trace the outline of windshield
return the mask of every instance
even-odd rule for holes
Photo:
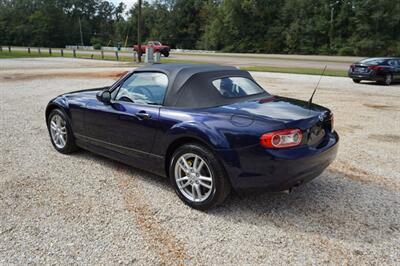
[[[368,59],[361,60],[360,63],[365,64],[376,64],[376,65],[384,63],[386,60],[387,59],[377,58],[366,58]]]
[[[217,79],[212,82],[213,86],[217,89],[222,96],[230,98],[242,97],[256,94],[265,93],[264,89],[251,80],[247,78],[241,77],[224,77],[226,78]]]
[[[143,104],[162,105],[166,91],[168,84],[168,79],[166,75],[162,73],[154,72],[145,72],[141,73],[134,73],[123,83],[119,89],[115,98],[116,101],[123,101]]]

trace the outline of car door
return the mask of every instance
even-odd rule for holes
[[[105,104],[99,101],[93,100],[88,103],[85,116],[87,136],[94,142],[103,147],[131,156],[146,156],[152,153],[154,138],[159,127],[159,113],[164,97],[168,83],[168,79],[166,75],[158,72],[143,72],[141,73],[134,73],[123,82],[119,87],[112,91],[112,99],[110,104]]]
[[[390,67],[390,73],[392,74],[393,80],[399,80],[400,78],[400,65],[398,63],[399,60],[394,59],[390,59],[389,61],[388,59],[388,64]]]

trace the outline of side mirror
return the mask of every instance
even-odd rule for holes
[[[96,95],[97,100],[106,104],[110,104],[111,100],[111,93],[107,90],[103,90],[105,91],[99,91]]]

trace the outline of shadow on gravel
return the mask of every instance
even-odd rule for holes
[[[344,173],[326,170],[321,176],[309,183],[295,189],[291,194],[279,193],[264,193],[240,195],[233,193],[222,206],[207,212],[205,215],[221,217],[231,222],[259,226],[273,226],[286,231],[299,231],[310,234],[314,234],[330,238],[335,238],[354,241],[363,241],[369,243],[381,242],[385,239],[398,238],[400,233],[399,215],[400,197],[399,192],[386,190],[382,188],[373,186],[349,179]],[[74,155],[93,161],[100,161],[102,165],[113,168],[123,168],[142,180],[156,186],[174,193],[168,179],[128,166],[89,152],[82,151]]]
[[[371,186],[349,179],[343,174],[326,170],[321,176],[311,182],[296,189],[290,194],[278,193],[266,193],[231,197],[224,205],[210,213],[216,216],[221,216],[239,223],[246,223],[252,225],[271,225],[288,230],[293,230],[320,235],[330,238],[334,238],[371,243],[391,238],[395,239],[399,237],[400,231],[399,216],[400,196],[397,192]]]
[[[72,155],[73,156],[83,158],[87,160],[99,162],[103,165],[115,169],[124,170],[136,176],[134,177],[139,179],[144,180],[149,183],[151,183],[159,187],[171,189],[173,192],[173,188],[171,187],[168,179],[151,173],[119,162],[97,154],[84,150],[80,150]]]
[[[363,81],[359,84],[364,85],[370,85],[386,87],[400,87],[400,82],[394,82],[389,86],[379,83],[372,81]]]

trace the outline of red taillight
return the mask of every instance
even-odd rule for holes
[[[263,147],[268,148],[285,148],[297,146],[301,143],[302,137],[302,133],[300,129],[282,129],[284,130],[280,130],[263,134],[260,139],[260,143]]]
[[[368,69],[376,71],[381,69],[383,67],[376,65],[372,65],[374,66],[368,66]]]

